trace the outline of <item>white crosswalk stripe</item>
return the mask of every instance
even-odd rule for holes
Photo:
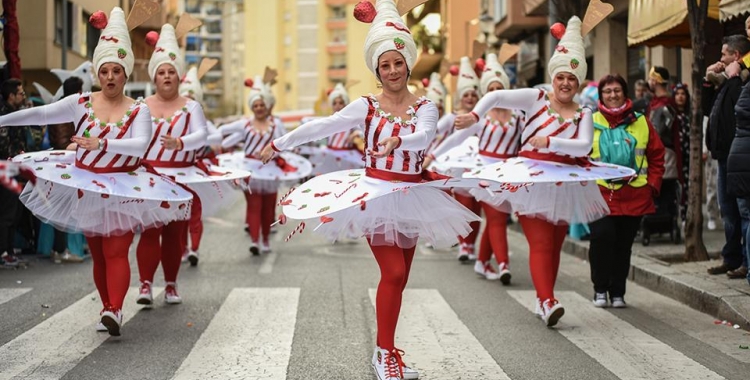
[[[405,289],[401,312],[397,327],[396,344],[407,353],[404,359],[406,364],[425,374],[425,378],[437,380],[472,379],[500,380],[509,378],[457,315],[436,289]],[[370,300],[375,305],[376,289],[370,289]]]
[[[0,379],[59,379],[106,340],[110,335],[94,331],[101,306],[97,292],[92,292],[14,339],[0,348]],[[123,324],[130,320],[141,308],[133,302],[125,302],[123,309]],[[125,301],[132,300],[138,293],[138,287],[130,287]],[[154,294],[160,294],[164,289],[153,287]]]
[[[300,288],[237,288],[232,290],[227,298],[176,373],[174,379],[286,379],[296,322]]]
[[[0,305],[1,305],[32,290],[34,288],[0,288]]]
[[[565,291],[555,294],[565,308],[565,315],[556,329],[575,345],[621,379],[626,380],[634,379],[651,380],[723,379],[724,378],[669,346],[617,317],[608,311],[592,307],[591,301],[574,292]],[[513,298],[534,312],[535,291],[507,291]]]

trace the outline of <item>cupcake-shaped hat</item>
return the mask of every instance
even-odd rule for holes
[[[426,90],[426,97],[436,104],[440,106],[444,106],[447,93],[446,89],[441,80],[439,72],[433,72],[430,77],[428,86]]]
[[[174,27],[169,24],[162,25],[162,27],[148,66],[148,73],[153,81],[156,76],[156,72],[161,65],[166,63],[172,65],[180,78],[185,72],[185,64],[177,40]]]
[[[584,41],[581,32],[581,21],[577,16],[573,16],[569,20],[564,34],[557,45],[553,54],[548,63],[548,72],[553,79],[558,73],[563,72],[571,73],[577,77],[579,84],[582,84],[586,76],[587,68],[585,57]]]
[[[252,109],[254,102],[258,100],[262,100],[266,106],[270,108],[270,102],[267,96],[265,86],[262,81],[262,77],[257,74],[253,80],[249,80],[245,82],[246,86],[250,87],[250,91],[247,99],[249,108]]]
[[[461,58],[459,69],[457,84],[457,102],[469,91],[476,91],[478,88],[479,80],[473,68],[469,57],[465,56]]]
[[[341,97],[344,103],[347,104],[350,102],[348,94],[346,89],[342,83],[337,83],[333,89],[328,95],[328,102],[332,107],[333,102],[336,98]]]
[[[128,28],[123,10],[118,7],[114,7],[110,13],[109,20],[103,12],[95,12],[90,19],[90,23],[98,29],[101,29],[101,34],[93,54],[93,64],[95,69],[97,74],[104,63],[116,63],[121,65],[124,69],[126,76],[130,78],[134,65],[134,55],[132,51],[131,42]],[[98,76],[94,75],[95,80],[98,82]]]
[[[410,31],[403,22],[398,12],[394,0],[377,0],[374,11],[375,15],[365,41],[364,55],[366,64],[370,71],[377,76],[378,59],[384,53],[388,51],[394,50],[403,55],[409,70],[413,69],[417,56],[417,48]],[[358,9],[355,8],[355,17],[359,20],[365,22],[369,22],[369,17],[364,18],[358,13]],[[359,4],[366,6],[370,2],[363,2]],[[370,17],[372,12],[367,12]]]
[[[267,107],[272,108],[275,104],[276,99],[275,96],[272,91],[270,83],[261,83],[261,89],[265,98],[266,103]]]
[[[494,82],[502,83],[503,89],[510,89],[510,81],[508,76],[503,67],[499,62],[496,54],[492,53],[487,55],[485,67],[480,82],[480,90],[482,94],[486,94],[490,85]]]
[[[179,87],[179,91],[180,95],[184,96],[189,97],[199,102],[203,101],[203,93],[202,86],[198,77],[198,71],[195,66],[190,68],[181,82]]]

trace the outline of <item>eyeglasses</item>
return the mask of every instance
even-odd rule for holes
[[[620,88],[617,88],[613,89],[607,89],[602,91],[602,94],[607,95],[609,95],[613,93],[618,94],[624,93],[622,92],[624,91]]]
[[[14,95],[19,96],[25,97],[26,95],[27,94],[23,91],[22,91],[20,92],[19,92]]]

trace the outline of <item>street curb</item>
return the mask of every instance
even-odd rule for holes
[[[724,285],[710,281],[676,269],[669,263],[643,255],[633,255],[631,259],[630,280],[650,290],[673,299],[699,311],[709,314],[720,320],[725,320],[738,325],[745,329],[750,329],[750,295]],[[588,261],[588,245],[567,236],[561,251],[580,259]],[[521,227],[517,222],[509,226],[511,230],[523,234]]]

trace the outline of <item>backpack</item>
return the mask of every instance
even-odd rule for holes
[[[594,127],[600,131],[599,144],[600,160],[605,163],[614,164],[631,168],[635,170],[639,170],[636,164],[636,155],[635,150],[637,143],[636,138],[624,129],[628,124],[621,124],[614,128],[594,123]]]

